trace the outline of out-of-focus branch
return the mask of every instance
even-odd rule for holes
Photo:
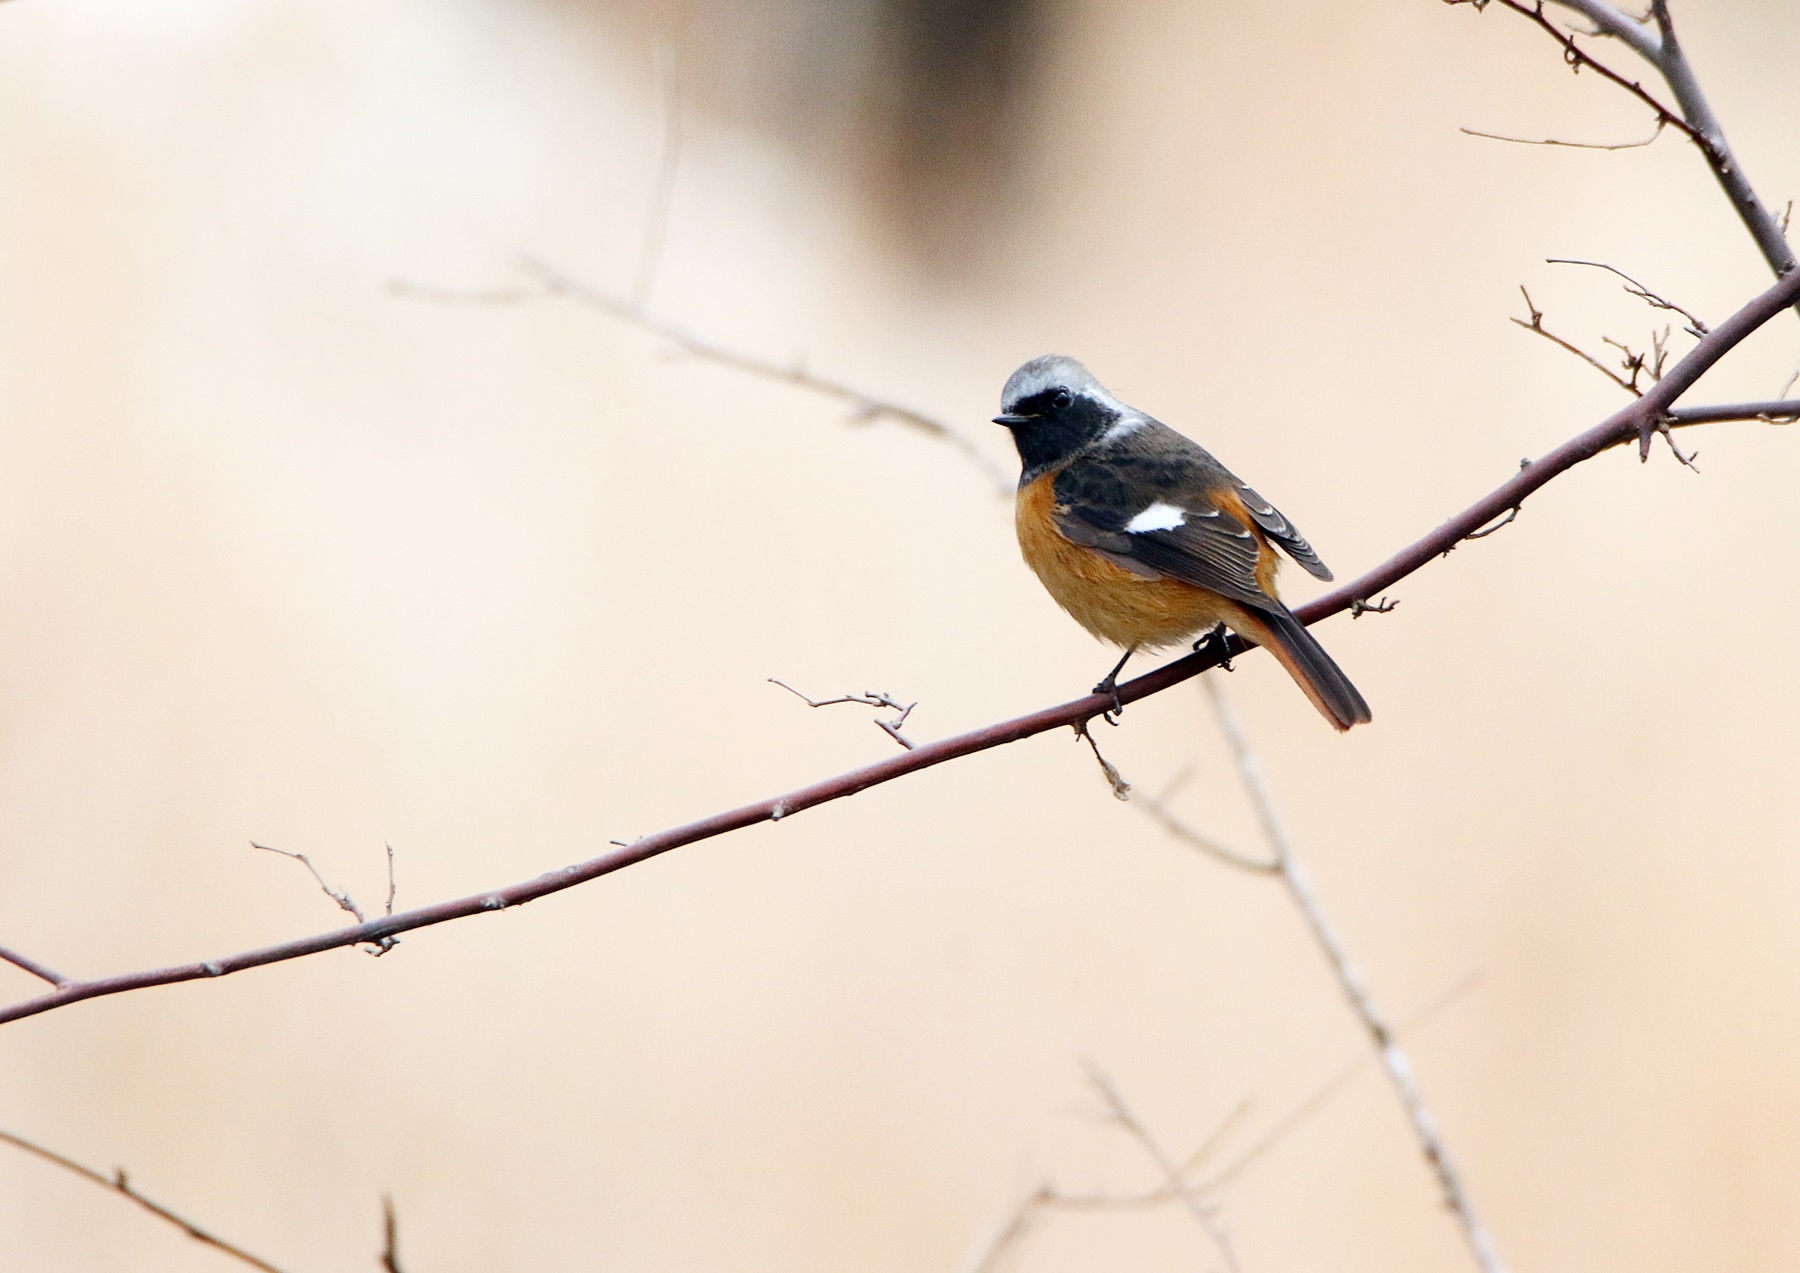
[[[891,420],[956,449],[988,478],[999,494],[1011,496],[1017,482],[964,434],[945,422],[897,402],[873,396],[847,383],[813,373],[799,364],[784,364],[724,347],[657,316],[631,300],[593,286],[538,258],[522,255],[516,265],[534,284],[528,287],[462,291],[400,280],[391,281],[388,290],[399,296],[442,303],[513,304],[560,298],[626,323],[652,335],[685,354],[794,387],[846,404],[857,421]]]
[[[1138,1143],[1160,1173],[1166,1186],[1218,1248],[1228,1273],[1237,1273],[1239,1266],[1228,1234],[1216,1216],[1214,1208],[1187,1179],[1182,1170],[1126,1102],[1109,1077],[1097,1068],[1089,1066],[1089,1080],[1106,1104],[1110,1117]]]
[[[776,822],[801,811],[931,767],[1058,728],[1069,727],[1181,683],[1250,648],[1235,636],[1228,643],[1210,642],[1198,651],[1118,686],[1116,694],[1093,694],[964,734],[917,746],[911,751],[781,795],[647,836],[598,856],[515,885],[390,915],[333,931],[210,960],[61,984],[47,994],[0,1009],[0,1023],[26,1018],[86,1000],[157,986],[210,978],[384,938],[473,915],[503,911],[620,870],[676,848],[765,822]],[[1527,466],[1494,490],[1367,573],[1295,610],[1307,625],[1365,602],[1416,570],[1453,550],[1471,533],[1500,518],[1558,475],[1613,447],[1638,439],[1642,456],[1658,431],[1667,434],[1671,404],[1707,369],[1757,327],[1800,297],[1799,269],[1722,322],[1641,398]]]
[[[0,1141],[70,1172],[128,1200],[152,1215],[177,1228],[195,1240],[264,1273],[284,1273],[281,1269],[204,1229],[137,1191],[122,1168],[109,1177],[30,1140],[5,1131],[0,1131]]]
[[[1176,776],[1161,793],[1151,796],[1138,795],[1132,798],[1135,805],[1159,824],[1172,837],[1200,852],[1237,869],[1259,874],[1272,874],[1279,870],[1278,860],[1251,857],[1195,830],[1173,812],[1168,803],[1191,774],[1191,769]]]
[[[1359,1074],[1374,1064],[1375,1056],[1360,1049],[1272,1124],[1270,1128],[1218,1170],[1201,1174],[1250,1113],[1250,1101],[1242,1101],[1205,1139],[1180,1165],[1179,1176],[1201,1198],[1215,1197],[1320,1112]],[[1176,1186],[1168,1182],[1138,1192],[1068,1191],[1046,1181],[1020,1200],[1016,1208],[992,1231],[965,1266],[965,1273],[993,1273],[1008,1252],[1026,1239],[1037,1216],[1042,1212],[1105,1213],[1152,1210],[1178,1201]],[[1399,1037],[1408,1037],[1474,988],[1479,978],[1472,974],[1460,978],[1402,1021],[1398,1028]]]
[[[1288,838],[1247,737],[1213,677],[1203,682],[1277,866],[1278,875],[1327,959],[1343,993],[1372,1040],[1427,1161],[1436,1175],[1446,1206],[1455,1217],[1482,1273],[1503,1273],[1504,1268],[1491,1237],[1477,1217],[1454,1161],[1418,1088],[1409,1059],[1399,1044],[1397,1034],[1377,1007],[1361,975],[1330,922],[1305,869]]]
[[[380,1267],[384,1273],[404,1273],[398,1252],[397,1231],[397,1215],[395,1206],[391,1195],[383,1195],[384,1236],[383,1249],[380,1258]]]

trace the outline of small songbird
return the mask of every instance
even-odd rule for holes
[[[1006,382],[998,423],[1011,430],[1023,464],[1016,500],[1016,528],[1024,558],[1059,604],[1092,634],[1125,648],[1125,655],[1094,691],[1112,694],[1118,674],[1136,649],[1166,646],[1227,627],[1272,653],[1322,714],[1340,731],[1371,719],[1369,706],[1344,673],[1276,595],[1277,546],[1318,579],[1333,575],[1290,521],[1193,441],[1112,396],[1077,360],[1049,354],[1024,363]]]

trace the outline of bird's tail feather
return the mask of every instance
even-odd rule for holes
[[[1270,650],[1327,721],[1341,731],[1372,719],[1371,711],[1363,697],[1331,657],[1293,614],[1283,607],[1275,610],[1252,610],[1245,608],[1228,624],[1245,637]]]

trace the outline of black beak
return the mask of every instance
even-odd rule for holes
[[[1014,414],[1003,414],[993,418],[993,423],[1008,427],[1012,427],[1030,422],[1036,417],[1026,415]]]

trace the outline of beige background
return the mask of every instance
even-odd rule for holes
[[[0,941],[81,975],[207,957],[335,925],[337,915],[296,866],[246,848],[251,838],[302,852],[372,905],[393,843],[404,906],[522,879],[625,839],[887,755],[862,708],[810,712],[764,680],[919,699],[910,730],[933,738],[1064,699],[1092,684],[1109,655],[1058,613],[1018,561],[1007,506],[953,450],[782,386],[666,355],[655,339],[567,302],[442,306],[394,297],[390,281],[511,288],[521,250],[616,291],[635,273],[661,138],[656,47],[677,48],[684,137],[655,310],[737,349],[806,365],[944,417],[1010,465],[991,413],[1011,367],[1046,349],[1079,354],[1120,394],[1193,433],[1295,517],[1343,577],[1366,568],[1617,404],[1616,389],[1509,323],[1523,281],[1561,332],[1643,342],[1655,318],[1597,273],[1543,265],[1547,255],[1603,256],[1716,321],[1768,278],[1696,155],[1674,139],[1616,154],[1501,145],[1457,128],[1614,141],[1647,134],[1645,115],[1510,14],[1429,3],[1071,6],[1044,12],[1013,116],[946,192],[875,145],[887,79],[865,10],[340,0],[13,0],[0,27]],[[0,1125],[107,1168],[291,1270],[374,1268],[381,1192],[395,1194],[411,1273],[512,1269],[956,1271],[1037,1182],[1136,1189],[1156,1176],[1083,1091],[1082,1059],[1104,1066],[1171,1147],[1186,1151],[1248,1099],[1230,1154],[1273,1126],[1364,1044],[1276,886],[1197,858],[1109,794],[1084,749],[1057,733],[659,860],[518,912],[415,934],[380,962],[352,952],[80,1006],[0,1030]],[[1383,1004],[1404,1017],[1474,972],[1479,984],[1410,1038],[1422,1081],[1503,1252],[1522,1271],[1764,1269],[1800,1264],[1800,833],[1797,437],[1743,423],[1694,433],[1702,475],[1614,453],[1553,484],[1511,528],[1406,580],[1398,613],[1320,630],[1375,707],[1375,725],[1337,738],[1266,659],[1246,658],[1228,683],[1331,911]],[[1439,1270],[1467,1263],[1388,1089],[1369,1071],[1221,1195],[1247,1270]],[[1778,208],[1800,185],[1800,9],[1683,2],[1686,38],[1752,178]],[[219,1270],[225,1262],[95,1188],[0,1152],[0,1264],[11,1270]],[[1183,816],[1246,848],[1254,836],[1202,698],[1190,685],[1131,710],[1105,746],[1146,789],[1197,763]],[[1016,1270],[1209,1268],[1215,1257],[1190,1220],[1173,1214],[1052,1220],[1010,1256]],[[1786,317],[1705,382],[1696,401],[1772,395],[1800,355]]]

